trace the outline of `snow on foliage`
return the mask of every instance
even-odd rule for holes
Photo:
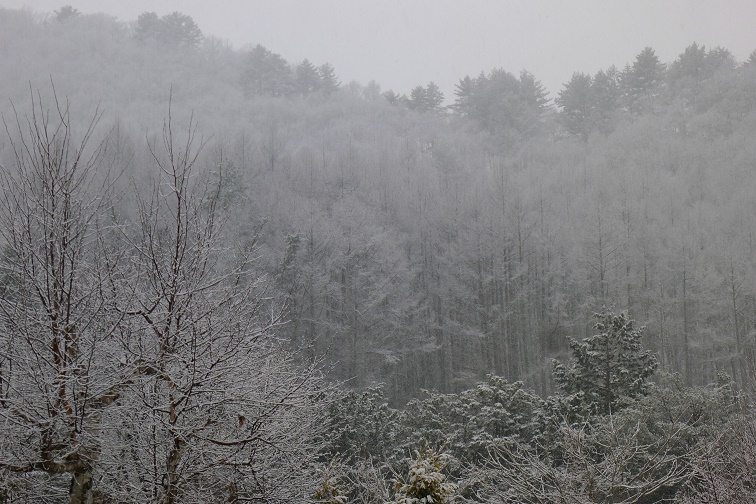
[[[457,492],[457,485],[446,481],[446,477],[443,472],[449,463],[450,456],[427,448],[423,450],[415,452],[415,458],[410,467],[407,480],[403,481],[397,480],[395,484],[396,492],[395,499],[388,504],[441,504],[451,502],[451,497]]]
[[[596,334],[580,341],[570,339],[569,344],[572,352],[573,360],[569,367],[555,361],[554,366],[554,377],[558,385],[565,394],[573,396],[576,402],[592,412],[607,414],[614,412],[626,406],[630,400],[645,395],[648,391],[651,384],[648,379],[657,368],[657,358],[648,351],[642,351],[641,339],[644,328],[636,329],[627,312],[616,314],[609,310],[594,315],[596,320],[594,327]]]

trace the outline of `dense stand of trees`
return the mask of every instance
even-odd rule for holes
[[[681,372],[689,384],[709,383],[720,370],[734,375],[740,387],[750,387],[754,346],[753,234],[754,192],[750,173],[756,82],[753,58],[739,64],[724,48],[707,49],[693,44],[666,67],[649,47],[621,71],[614,67],[591,75],[575,73],[556,97],[557,109],[549,105],[547,91],[530,72],[515,76],[499,68],[459,82],[450,113],[439,115],[441,94],[434,82],[414,89],[412,99],[353,83],[341,88],[330,64],[318,67],[306,60],[294,66],[263,46],[236,51],[207,38],[192,51],[155,50],[113,21],[95,16],[79,16],[64,23],[39,24],[28,14],[4,10],[9,28],[4,43],[12,56],[32,46],[42,57],[27,69],[29,76],[54,75],[58,86],[82,101],[96,90],[117,117],[126,142],[159,119],[154,106],[174,83],[175,104],[202,117],[208,134],[216,135],[235,187],[228,194],[248,227],[260,230],[278,295],[288,298],[285,332],[305,361],[325,355],[334,366],[331,375],[357,385],[386,380],[400,401],[426,387],[458,391],[491,372],[514,379],[522,378],[544,394],[552,390],[548,360],[566,351],[566,337],[585,336],[593,312],[605,305],[627,308],[647,327],[643,342],[658,355],[661,368]],[[81,52],[67,49],[95,37],[103,38],[98,52],[75,64]],[[1,83],[15,103],[24,104],[24,87],[7,79]],[[130,85],[123,72],[106,70],[140,58]],[[10,56],[11,68],[28,60]]]
[[[341,84],[331,64],[291,63],[261,44],[238,50],[200,31],[188,15],[144,13],[132,24],[62,8],[54,19],[0,9],[0,41],[7,70],[0,75],[0,87],[16,108],[3,110],[9,133],[0,143],[3,171],[2,337],[0,355],[0,418],[14,419],[2,441],[2,491],[81,495],[101,492],[113,499],[175,502],[217,491],[231,498],[302,496],[316,486],[315,454],[347,453],[359,438],[370,440],[345,473],[364,495],[401,498],[381,487],[380,454],[395,460],[394,471],[412,470],[403,457],[427,442],[450,440],[453,458],[483,469],[468,492],[521,502],[532,489],[515,485],[534,470],[546,493],[528,495],[531,502],[552,502],[555,488],[569,488],[572,498],[633,499],[606,482],[630,460],[635,469],[667,467],[665,474],[647,474],[648,491],[679,489],[688,474],[701,473],[685,494],[691,499],[743,476],[709,470],[703,452],[665,452],[658,441],[695,445],[696,417],[712,425],[730,425],[728,396],[753,394],[756,347],[756,191],[754,134],[756,130],[756,53],[740,63],[725,49],[692,45],[666,65],[647,47],[631,63],[590,74],[577,72],[552,96],[533,74],[494,69],[460,79],[449,107],[436,83],[416,86],[407,97],[376,85]],[[619,323],[629,349],[647,348],[630,364],[640,382],[631,385],[610,374],[596,384],[594,367],[566,364],[569,352],[592,354],[606,339],[595,338],[594,314],[627,309],[645,331]],[[328,396],[316,370],[357,390],[382,382],[359,407],[394,427],[355,433],[337,425],[328,437],[315,429]],[[592,460],[604,479],[589,489],[571,468],[585,467],[584,448],[609,447],[606,457]],[[80,113],[29,96],[51,78]],[[745,419],[720,437],[705,437],[709,454],[748,435],[753,426]],[[414,464],[473,478],[446,459],[421,450]],[[176,135],[193,111],[208,142]],[[549,417],[557,451],[544,452],[534,440]],[[588,431],[579,425],[617,411],[625,415],[615,424]],[[683,430],[667,429],[664,418],[697,408]],[[647,387],[654,368],[680,376],[656,389]],[[99,99],[106,114],[92,130],[83,117],[99,117],[91,98]],[[396,428],[394,406],[407,403],[408,416]],[[320,495],[340,496],[325,477]],[[439,476],[433,483],[449,495],[453,489]],[[733,384],[704,388],[729,374]],[[682,475],[671,467],[684,463],[695,469]],[[162,126],[172,88],[172,117]],[[631,429],[641,420],[646,421],[648,432]],[[419,400],[422,389],[438,391]],[[295,486],[286,471],[300,475]],[[347,421],[360,415],[342,410]]]
[[[263,221],[261,243],[269,251],[278,294],[288,296],[287,335],[309,359],[328,354],[336,376],[360,384],[387,379],[401,399],[426,386],[458,391],[489,372],[525,379],[539,390],[549,391],[548,359],[566,351],[566,336],[584,336],[592,314],[604,305],[628,308],[648,329],[643,340],[658,354],[661,367],[682,372],[690,384],[707,382],[724,369],[747,388],[752,365],[755,296],[752,287],[753,182],[749,172],[756,86],[753,58],[738,64],[726,50],[690,46],[667,69],[649,47],[623,69],[573,75],[555,99],[560,108],[549,107],[547,90],[527,71],[517,77],[498,69],[459,82],[451,115],[438,116],[442,94],[434,83],[418,87],[405,102],[372,86],[340,86],[330,65],[316,66],[306,60],[294,66],[261,45],[239,52],[207,39],[190,52],[156,51],[113,21],[95,16],[76,16],[65,23],[40,24],[28,13],[3,11],[8,29],[4,43],[11,56],[30,46],[43,56],[26,73],[52,75],[73,100],[97,90],[118,118],[126,142],[158,117],[152,105],[175,83],[176,105],[206,118],[207,132],[217,136],[236,185],[229,195],[254,227]],[[69,65],[61,52],[94,37],[104,38],[91,64],[75,62],[82,52],[68,49]],[[7,79],[1,83],[15,103],[24,104],[24,87]],[[132,86],[113,68],[139,57],[143,64],[132,70]],[[151,72],[152,87],[138,88],[140,72]],[[11,68],[27,60],[10,56]]]
[[[659,384],[649,382],[650,355],[637,345],[639,332],[625,313],[598,313],[593,335],[573,345],[569,374],[559,362],[553,370],[562,390],[543,399],[519,382],[512,383],[495,375],[458,394],[429,393],[408,403],[403,409],[391,409],[380,387],[352,393],[330,407],[329,428],[333,436],[327,453],[335,454],[328,471],[329,502],[367,502],[388,501],[390,479],[395,482],[396,502],[424,502],[402,499],[431,497],[434,502],[479,502],[572,504],[595,502],[642,503],[671,502],[749,502],[753,499],[752,470],[742,468],[752,462],[753,418],[747,415],[747,404],[725,376],[708,387],[685,387],[679,375],[657,377]],[[744,448],[733,448],[732,455],[714,455],[714,447],[738,439]],[[611,369],[604,366],[607,359],[615,360]],[[614,379],[604,378],[608,368]],[[606,391],[612,399],[607,407]]]

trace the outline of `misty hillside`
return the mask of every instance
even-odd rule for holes
[[[601,447],[619,435],[595,417],[621,411],[616,424],[630,444],[613,454],[643,468],[648,494],[628,490],[594,502],[654,502],[673,497],[692,475],[693,446],[710,431],[730,422],[756,392],[756,51],[746,62],[736,61],[726,48],[682,47],[676,61],[659,61],[652,48],[640,48],[637,58],[590,75],[576,69],[561,89],[548,90],[528,71],[484,67],[478,76],[460,76],[454,97],[445,97],[431,79],[411,90],[381,90],[379,75],[369,84],[339,82],[338,71],[326,62],[287,61],[272,48],[255,45],[237,49],[198,28],[188,16],[159,13],[126,23],[104,15],[47,15],[0,8],[0,105],[8,134],[0,142],[0,158],[7,173],[24,172],[18,149],[32,112],[56,118],[55,103],[70,103],[70,124],[75,146],[99,112],[88,150],[103,141],[96,157],[109,171],[94,177],[114,198],[90,219],[104,248],[82,260],[119,274],[90,273],[101,284],[110,322],[121,335],[158,333],[151,310],[169,303],[160,268],[178,260],[144,258],[171,241],[171,217],[195,244],[186,253],[206,254],[190,271],[224,272],[216,284],[202,276],[186,303],[223,308],[207,327],[251,302],[256,323],[275,339],[252,368],[229,359],[229,368],[251,369],[274,399],[282,382],[303,402],[272,416],[280,425],[260,432],[282,446],[312,434],[318,443],[300,449],[322,462],[338,452],[343,458],[325,469],[365,482],[348,493],[379,503],[379,455],[400,471],[409,470],[407,455],[425,445],[414,461],[440,473],[449,461],[431,449],[445,448],[453,457],[449,470],[460,486],[437,487],[473,501],[497,494],[500,502],[557,502],[516,484],[547,445],[555,473],[541,473],[543,489],[578,469],[580,452],[570,452],[569,435]],[[344,502],[328,478],[302,462],[282,462],[275,449],[264,455],[273,475],[252,485],[232,468],[243,459],[224,458],[223,485],[200,470],[188,480],[197,495],[273,495],[271,502],[298,502],[323,479],[317,502]],[[179,482],[163,483],[164,494],[128,493],[164,471],[150,468],[145,456],[125,449],[96,455],[114,472],[103,477],[101,502],[129,502],[137,494],[161,502],[196,502],[170,493]],[[631,362],[618,380],[632,382],[622,394],[591,396],[581,384],[580,366],[598,351],[589,341],[596,333],[632,335],[638,341],[616,353]],[[24,466],[25,448],[13,448],[13,456],[0,463],[0,488],[16,474],[48,470],[50,488],[68,488],[57,479],[74,471],[50,454]],[[122,382],[136,388],[137,376],[163,376],[142,357],[119,357],[114,349],[110,366],[134,365],[134,375]],[[195,435],[218,450],[238,434],[210,432],[214,420],[197,417]],[[238,303],[211,297],[218,284],[241,290],[252,271],[260,279]],[[4,260],[23,271],[15,233],[3,232]],[[24,289],[5,296],[4,318],[16,319]],[[0,503],[31,490],[30,479],[0,489]],[[169,121],[177,146],[196,128],[185,154],[171,152],[164,128]],[[161,404],[145,387],[138,399],[118,395],[118,405]],[[121,306],[109,290],[125,289],[140,308]],[[16,229],[17,217],[6,195],[4,223]],[[178,210],[192,194],[198,198],[185,222]],[[690,503],[708,487],[703,483],[678,498]],[[226,411],[238,430],[253,416]],[[338,387],[339,401],[316,403],[332,387]],[[733,431],[732,438],[705,438],[730,447],[744,431]],[[13,195],[15,175],[5,175],[2,192]],[[309,473],[288,489],[287,471]],[[316,431],[324,413],[334,438]],[[291,369],[304,370],[313,381],[292,379]],[[502,444],[492,452],[487,442],[504,439],[524,445]],[[504,404],[508,417],[502,420],[490,407]],[[497,477],[511,485],[504,494],[495,488]],[[166,192],[178,196],[175,203],[159,203]],[[0,377],[14,375],[9,357]],[[571,480],[577,496],[592,493]],[[19,281],[4,265],[7,285]],[[182,182],[159,183],[162,172]],[[135,428],[125,418],[113,431]],[[165,448],[166,464],[180,454]],[[609,475],[608,458],[596,464]],[[139,442],[159,444],[142,432]],[[9,378],[0,392],[12,394]],[[227,384],[246,380],[242,372]]]

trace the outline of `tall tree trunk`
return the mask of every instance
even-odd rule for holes
[[[173,444],[166,460],[166,473],[162,482],[162,494],[161,504],[176,504],[178,501],[179,490],[178,479],[179,481],[178,467],[181,457],[183,443],[181,439],[178,435],[174,435]]]
[[[69,504],[91,504],[93,501],[92,489],[93,481],[93,477],[92,468],[87,464],[81,464],[73,474],[71,480],[69,492]]]
[[[747,387],[747,378],[745,375],[743,363],[743,348],[741,338],[741,333],[739,325],[738,310],[737,305],[738,289],[736,283],[733,258],[730,258],[730,285],[731,303],[733,323],[733,327],[735,339],[735,355],[733,361],[733,367],[734,377],[737,383],[742,387]]]
[[[692,386],[692,366],[690,353],[689,332],[689,325],[687,303],[687,271],[686,252],[684,247],[683,249],[683,273],[682,284],[683,306],[683,347],[685,371],[685,382],[687,386]]]

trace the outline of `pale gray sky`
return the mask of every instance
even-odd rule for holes
[[[345,0],[0,0],[0,6],[17,8],[25,6],[39,12],[49,12],[69,3],[84,13],[104,12],[123,20],[133,20],[143,11],[154,11],[161,15],[177,10],[192,16],[203,31],[227,40],[236,47],[260,43],[293,63],[309,58],[314,63],[330,62],[344,83],[354,79],[364,84],[373,78],[386,89],[407,93],[415,86],[433,80],[452,98],[454,86],[460,78],[500,67],[515,74],[526,68],[544,83],[554,97],[575,70],[592,73],[613,64],[622,67],[647,45],[653,47],[663,62],[673,61],[692,41],[711,47],[720,45],[729,49],[741,62],[756,46],[756,0]]]

